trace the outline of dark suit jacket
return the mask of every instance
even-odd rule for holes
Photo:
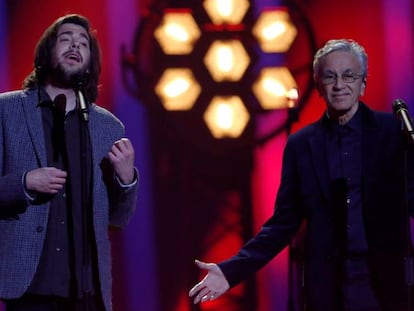
[[[237,255],[219,264],[231,286],[235,285],[260,268],[287,246],[303,221],[306,221],[307,229],[305,240],[305,286],[304,291],[307,310],[318,311],[331,311],[341,310],[341,267],[341,249],[336,227],[340,213],[330,187],[326,143],[326,115],[319,120],[289,137],[284,153],[281,181],[276,200],[274,214],[264,225],[258,235],[248,241]],[[406,213],[404,176],[409,175],[410,186],[410,209],[413,209],[414,180],[413,153],[407,155],[412,168],[406,169],[404,159],[406,140],[402,134],[399,120],[391,114],[373,111],[360,102],[363,121],[362,180],[363,219],[369,250],[369,262],[373,285],[385,310],[393,311],[402,310],[407,300],[404,279],[404,253],[407,244],[405,227]],[[412,145],[408,148],[412,153]]]
[[[47,162],[41,113],[38,103],[37,90],[4,93],[0,95],[0,282],[0,298],[7,299],[17,298],[24,294],[32,280],[39,260],[47,227],[49,208],[49,203],[32,204],[28,200],[24,192],[22,181],[23,175],[27,171],[41,167],[47,166]],[[106,157],[113,143],[124,136],[124,128],[121,122],[113,115],[104,109],[92,104],[89,113],[89,127],[92,151],[93,177],[92,199],[93,203],[93,223],[97,246],[99,275],[102,294],[107,311],[111,310],[111,256],[108,229],[109,225],[121,227],[127,224],[136,207],[136,197],[137,185],[129,188],[123,188],[117,183],[113,181],[113,173],[107,170],[108,166]],[[103,176],[111,176],[109,183],[104,180]]]

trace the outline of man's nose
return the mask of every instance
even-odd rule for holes
[[[80,43],[76,40],[72,40],[72,42],[71,47],[74,48],[79,49]]]
[[[334,86],[334,87],[339,88],[341,88],[346,84],[341,76],[339,76],[335,79]]]

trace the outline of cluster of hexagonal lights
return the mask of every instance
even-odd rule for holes
[[[191,10],[166,10],[159,25],[155,30],[154,35],[166,55],[183,55],[190,54],[196,41],[200,39],[202,33],[194,19]],[[241,97],[236,94],[229,96],[222,96],[218,94],[213,97],[204,114],[204,119],[214,138],[235,138],[240,136],[250,119],[249,113]],[[245,73],[250,61],[249,57],[242,42],[236,39],[214,40],[208,49],[203,59],[204,63],[215,82],[239,81]],[[252,86],[252,90],[264,110],[273,109],[290,108],[298,96],[296,82],[287,67],[264,67]],[[166,110],[188,110],[193,107],[201,91],[201,87],[189,68],[167,68],[162,75],[156,86],[155,91]],[[297,33],[295,26],[291,23],[288,12],[284,9],[269,9],[261,12],[251,31],[257,40],[262,51],[266,53],[283,53],[289,49]],[[250,5],[249,0],[204,0],[203,6],[214,25],[237,25],[241,23]]]

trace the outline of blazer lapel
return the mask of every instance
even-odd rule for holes
[[[380,154],[379,150],[381,150],[380,144],[383,139],[382,135],[382,131],[379,130],[378,125],[374,118],[374,113],[365,106],[361,104],[361,108],[363,112],[363,125],[364,129],[363,134],[363,148],[362,152],[363,156],[362,174],[362,178],[365,190],[366,192],[369,188],[370,181],[370,177],[377,176],[375,172],[377,169],[377,159]]]
[[[45,148],[43,128],[41,110],[38,106],[38,100],[37,91],[29,91],[23,95],[21,104],[24,112],[31,142],[33,146],[37,159],[39,167],[47,166],[47,157]]]
[[[314,163],[314,168],[323,193],[326,199],[329,199],[329,173],[327,163],[328,159],[327,158],[326,133],[323,129],[321,120],[316,124],[316,128],[314,134],[310,137],[309,142],[313,165]]]
[[[101,167],[100,167],[103,155],[106,155],[105,145],[103,145],[99,142],[102,142],[102,128],[97,120],[96,112],[93,104],[90,104],[89,109],[89,119],[88,124],[90,141],[92,153],[92,159],[93,181],[93,189],[98,189],[100,181]]]
[[[90,105],[89,112],[89,119],[88,124],[90,140],[92,151],[92,152],[93,165],[99,164],[98,159],[98,155],[102,153],[100,149],[101,147],[104,148],[104,146],[102,146],[97,142],[101,141],[100,138],[100,133],[102,132],[102,128],[100,128],[98,123],[96,121],[96,117],[94,116],[95,112],[92,106],[93,105]]]

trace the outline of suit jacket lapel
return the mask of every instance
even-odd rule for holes
[[[99,132],[100,134],[102,130],[96,122],[96,117],[94,117],[95,112],[92,106],[93,105],[90,105],[89,112],[90,117],[89,118],[88,124],[90,140],[92,151],[92,155],[93,165],[95,168],[95,165],[100,163],[97,163],[98,159],[98,156],[100,152],[99,148],[104,146],[100,146],[97,142],[99,142],[100,141],[99,136]]]
[[[378,175],[374,172],[377,170],[377,158],[380,154],[381,147],[379,145],[383,139],[382,134],[378,127],[378,125],[375,121],[373,112],[365,106],[362,105],[361,108],[363,112],[363,128],[364,126],[363,135],[363,148],[362,152],[363,156],[362,161],[362,180],[365,192],[370,188],[369,186],[370,182],[368,178],[373,177]]]
[[[321,119],[316,125],[314,135],[311,136],[309,140],[310,147],[312,159],[317,177],[321,187],[323,193],[325,198],[329,199],[329,179],[330,181],[327,161],[328,161],[327,157],[326,136],[327,135],[323,128]]]
[[[97,120],[97,114],[94,108],[93,104],[90,104],[89,109],[89,119],[88,124],[90,141],[92,153],[92,159],[93,189],[98,189],[100,181],[99,177],[101,173],[101,166],[102,156],[105,156],[105,146],[101,144],[102,140],[102,128]]]
[[[44,140],[43,126],[42,119],[41,110],[38,106],[38,100],[37,91],[27,91],[22,97],[21,103],[27,122],[26,122],[28,129],[30,140],[32,144],[40,167],[47,166],[47,158]]]

